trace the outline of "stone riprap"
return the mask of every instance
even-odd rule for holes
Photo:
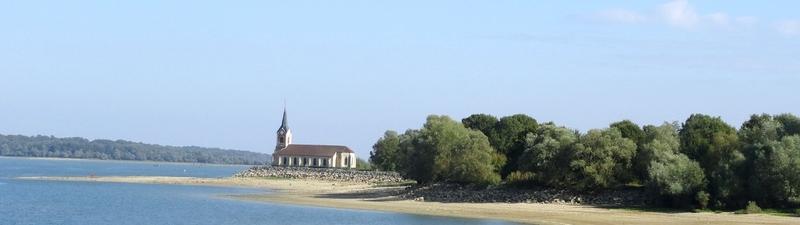
[[[301,179],[309,179],[340,182],[365,183],[371,184],[394,183],[404,182],[404,180],[398,173],[394,172],[372,171],[361,171],[353,169],[320,168],[298,167],[262,166],[256,166],[240,172],[234,175],[236,177],[267,177],[278,178]]]
[[[411,186],[400,192],[399,197],[410,200],[455,203],[491,203],[495,202],[514,203],[566,204],[583,205],[610,206],[640,206],[648,204],[647,198],[643,190],[638,189],[620,190],[611,190],[592,194],[572,192],[574,191],[544,188],[520,189],[502,187],[494,188],[480,188],[455,184],[436,183],[436,184]]]
[[[454,203],[517,203],[564,204],[606,206],[642,206],[648,204],[648,199],[643,190],[637,189],[610,190],[594,193],[583,193],[560,189],[546,188],[540,188],[520,189],[503,186],[485,188],[469,185],[442,183],[409,186],[404,188],[392,190],[386,195],[409,200]],[[308,179],[339,182],[375,184],[385,184],[407,182],[397,172],[368,171],[362,171],[350,169],[292,167],[268,166],[256,166],[240,172],[233,176],[238,177],[264,177],[298,179]]]

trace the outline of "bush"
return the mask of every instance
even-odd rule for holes
[[[762,212],[762,209],[753,201],[749,201],[746,207],[743,212],[743,213],[748,214],[757,214]]]
[[[705,209],[709,206],[708,205],[710,199],[710,195],[704,191],[701,191],[696,194],[696,200],[698,204],[699,209]]]
[[[800,208],[796,209],[795,210],[794,212],[796,216],[800,217]]]
[[[525,172],[515,171],[508,175],[506,179],[508,185],[521,187],[534,185],[535,180],[535,174],[531,172]]]

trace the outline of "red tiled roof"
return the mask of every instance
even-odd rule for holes
[[[285,148],[278,151],[275,155],[282,156],[309,156],[328,157],[332,157],[336,153],[344,152],[345,153],[354,153],[352,150],[345,146],[325,145],[310,145],[294,144],[290,144]]]

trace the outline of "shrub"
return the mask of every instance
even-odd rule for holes
[[[515,171],[508,175],[506,179],[508,185],[521,187],[533,185],[535,180],[535,174],[531,172],[527,172]]]
[[[796,209],[795,210],[794,212],[796,216],[800,217],[800,208]]]
[[[757,205],[755,201],[749,201],[744,211],[745,214],[754,214],[761,213],[762,211],[762,209]]]
[[[700,209],[705,209],[709,206],[708,205],[710,199],[710,195],[704,191],[701,191],[696,194],[696,200]]]

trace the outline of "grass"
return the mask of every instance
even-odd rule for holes
[[[762,213],[770,215],[779,216],[798,217],[800,217],[800,209],[764,209],[763,208]]]

